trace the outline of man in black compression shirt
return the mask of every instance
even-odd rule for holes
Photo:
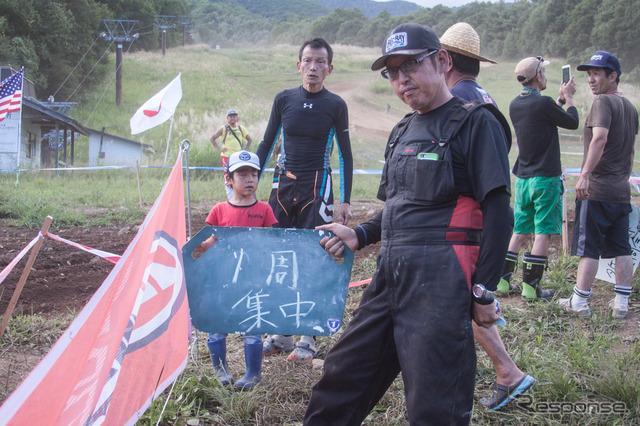
[[[386,203],[381,212],[371,220],[352,229],[336,223],[319,227],[333,232],[338,236],[321,242],[332,256],[341,257],[345,243],[352,251],[382,240],[377,272],[363,294],[359,307],[339,340],[325,357],[323,378],[314,386],[305,416],[305,425],[360,425],[398,375],[402,373],[410,425],[441,424],[469,424],[472,411],[476,363],[471,318],[481,327],[491,327],[499,318],[493,297],[511,231],[507,218],[509,214],[510,181],[505,129],[485,106],[474,109],[456,136],[446,140],[443,128],[451,116],[464,111],[463,101],[451,95],[444,80],[449,57],[431,28],[416,23],[400,24],[385,38],[381,57],[372,64],[372,70],[383,69],[382,76],[389,79],[397,96],[413,110],[391,132],[385,154],[385,162],[378,197]]]
[[[283,91],[276,95],[264,137],[257,150],[263,171],[278,139],[282,139],[269,202],[278,221],[278,227],[310,229],[333,221],[333,198],[331,168],[330,164],[333,148],[333,139],[337,139],[340,176],[340,203],[336,222],[346,225],[351,217],[350,202],[353,168],[353,162],[350,144],[347,106],[343,99],[327,90],[322,83],[333,69],[332,60],[333,55],[332,48],[324,39],[317,38],[307,41],[301,46],[297,66],[304,83],[299,87]],[[268,355],[294,349],[292,336],[273,335],[265,340],[263,354]],[[303,336],[288,359],[311,361],[315,353],[315,338]]]

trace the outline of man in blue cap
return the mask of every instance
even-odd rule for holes
[[[599,257],[615,258],[615,298],[609,302],[614,318],[624,319],[628,311],[628,301],[632,288],[633,264],[629,239],[630,188],[628,182],[633,164],[635,136],[638,132],[639,120],[636,108],[618,90],[621,72],[620,62],[617,57],[606,51],[595,51],[589,62],[576,67],[580,71],[586,71],[590,88],[595,97],[584,127],[584,152],[582,168],[576,188],[576,209],[571,251],[572,255],[580,256],[576,282],[571,298],[558,300],[565,310],[582,318],[591,316],[588,300],[598,267]]]
[[[397,96],[414,111],[398,123],[389,136],[378,197],[385,202],[383,210],[369,221],[352,228],[335,223],[318,228],[333,231],[337,237],[320,241],[332,256],[341,257],[345,245],[354,250],[382,241],[377,272],[362,296],[360,305],[341,337],[325,358],[323,377],[313,388],[304,421],[306,425],[360,425],[398,375],[402,374],[409,422],[413,425],[432,423],[468,424],[471,417],[475,379],[476,358],[471,319],[483,327],[490,327],[499,319],[493,294],[497,286],[511,231],[509,216],[510,183],[505,129],[484,104],[468,112],[461,98],[453,97],[447,87],[445,77],[448,64],[448,54],[431,28],[415,23],[400,24],[385,39],[381,56],[371,66],[389,80]],[[448,133],[450,118],[462,112],[468,113],[456,134]]]

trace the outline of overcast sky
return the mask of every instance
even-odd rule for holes
[[[454,7],[463,5],[469,3],[473,2],[473,0],[406,0],[412,2],[424,7],[433,7],[439,4],[449,7]],[[487,0],[493,2],[495,2],[499,0]],[[387,1],[385,0],[375,0],[378,1]]]

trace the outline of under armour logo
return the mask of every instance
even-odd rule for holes
[[[312,109],[313,105],[314,104],[310,104],[304,103],[303,106],[303,108],[307,108]]]

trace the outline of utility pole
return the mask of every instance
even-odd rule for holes
[[[131,42],[135,40],[139,37],[139,34],[131,34],[135,25],[139,20],[127,20],[105,19],[102,20],[107,28],[108,33],[102,33],[103,38],[107,41],[115,41],[117,46],[116,51],[116,105],[120,107],[122,96],[122,42]]]
[[[177,17],[174,15],[153,15],[157,22],[153,25],[162,30],[162,56],[165,57],[166,43],[166,29],[175,27],[174,20]]]
[[[177,16],[176,24],[178,25],[182,25],[182,45],[184,48],[186,40],[187,28],[191,28],[192,24],[192,17],[190,16],[181,15]]]

